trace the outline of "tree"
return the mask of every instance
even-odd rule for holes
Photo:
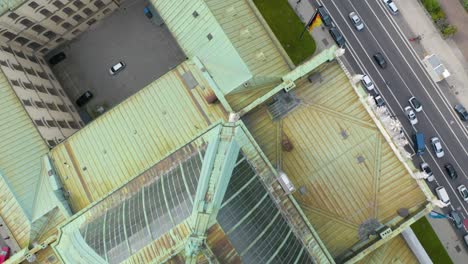
[[[442,33],[444,37],[449,37],[454,35],[457,31],[457,30],[456,26],[449,24],[445,25],[442,29]]]

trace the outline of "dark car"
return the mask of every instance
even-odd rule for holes
[[[458,177],[457,173],[455,169],[451,163],[449,163],[445,165],[445,168],[448,175],[451,179],[456,179]]]
[[[374,97],[374,99],[376,103],[376,105],[380,107],[385,105],[385,102],[381,95],[378,92]]]
[[[451,217],[452,222],[457,229],[461,229],[463,226],[463,222],[458,212],[456,211],[451,211],[449,214],[450,219]]]
[[[345,40],[343,36],[336,27],[334,27],[329,30],[329,31],[332,37],[336,43],[340,48],[343,48],[345,44]]]
[[[454,108],[457,114],[460,116],[461,120],[466,121],[468,121],[468,112],[462,105],[458,104],[457,103]]]
[[[379,52],[377,54],[376,52],[373,56],[374,59],[380,67],[384,69],[385,68],[387,67],[387,64],[385,59],[383,55]]]
[[[327,27],[332,27],[332,20],[330,16],[326,10],[323,6],[321,6],[318,8],[318,12],[322,20],[323,24]]]
[[[54,65],[58,64],[59,63],[65,59],[66,59],[66,57],[65,53],[61,52],[53,56],[49,59],[49,64],[53,66]]]
[[[86,91],[84,94],[79,97],[76,101],[76,105],[80,107],[84,106],[86,104],[93,98],[93,94],[89,91]]]

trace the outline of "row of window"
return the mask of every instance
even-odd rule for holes
[[[25,89],[27,89],[35,91],[46,94],[57,96],[62,95],[60,96],[66,97],[65,93],[60,89],[56,89],[52,87],[45,87],[44,85],[40,85],[34,84],[28,82],[24,82],[20,80],[10,80],[11,84],[18,87],[22,87]]]
[[[79,129],[80,127],[78,123],[72,120],[67,120],[69,121],[63,120],[58,120],[56,121],[54,120],[37,119],[33,122],[39,127],[48,127],[50,128],[59,127],[63,129]]]
[[[53,111],[59,111],[67,113],[71,112],[70,111],[69,108],[73,113],[74,111],[74,109],[70,104],[68,109],[64,104],[56,104],[52,102],[46,103],[48,102],[44,103],[40,101],[34,101],[34,105],[31,99],[22,99],[23,104],[26,106],[36,107],[39,108],[46,109],[46,108]]]
[[[18,64],[13,63],[11,64],[7,61],[0,60],[0,65],[13,69],[17,71],[20,71],[28,73],[30,75],[42,78],[43,79],[49,81],[49,79],[54,80],[56,79],[53,76],[53,75],[45,73],[46,72],[34,70],[33,68],[29,68],[23,67]]]

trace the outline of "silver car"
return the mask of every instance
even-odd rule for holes
[[[418,122],[418,120],[414,111],[410,106],[406,106],[405,109],[404,107],[405,113],[411,124],[412,125],[416,125]]]
[[[349,17],[352,23],[357,30],[360,31],[364,29],[364,25],[362,21],[358,15],[355,12],[351,12],[349,15]]]
[[[440,139],[437,137],[432,137],[430,140],[431,144],[433,148],[437,158],[442,158],[444,156],[444,152],[442,147]]]
[[[374,89],[374,85],[372,81],[369,76],[365,75],[364,75],[361,81],[367,90],[370,91]]]
[[[468,191],[466,187],[464,186],[466,185],[461,185],[457,187],[458,190],[461,196],[465,202],[468,201]]]

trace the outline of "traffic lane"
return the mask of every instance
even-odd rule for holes
[[[374,24],[378,24],[383,35],[388,37],[388,41],[398,48],[402,59],[408,64],[408,70],[412,72],[416,78],[414,79],[415,83],[419,84],[422,89],[421,89],[428,99],[433,99],[435,104],[442,113],[448,120],[447,120],[450,124],[450,119],[454,119],[455,122],[452,128],[454,132],[460,139],[461,143],[468,147],[468,134],[464,125],[459,119],[453,109],[453,105],[448,102],[444,95],[440,93],[439,88],[432,80],[424,68],[418,56],[413,53],[410,46],[405,39],[404,35],[399,33],[390,18],[392,17],[384,6],[377,1],[358,1],[351,5],[359,6],[359,9],[367,10],[370,12],[366,12],[366,20],[371,18]],[[399,19],[399,16],[394,16],[395,19]],[[380,25],[379,21],[384,25],[385,26]]]
[[[399,102],[403,102],[408,105],[407,100],[414,94],[424,105],[427,120],[432,123],[433,129],[431,136],[439,136],[446,148],[449,155],[455,160],[459,157],[464,157],[464,160],[455,162],[455,166],[459,167],[464,177],[468,177],[464,171],[468,168],[462,168],[463,164],[468,161],[468,156],[465,149],[459,144],[461,140],[454,137],[443,137],[454,133],[450,129],[446,129],[442,126],[437,128],[434,124],[442,124],[447,120],[443,120],[443,113],[439,113],[427,96],[427,93],[418,91],[422,90],[420,85],[415,78],[417,78],[411,70],[409,65],[403,60],[401,55],[398,51],[398,47],[394,45],[391,42],[388,35],[384,34],[387,39],[380,41],[374,36],[374,41],[381,46],[377,49],[380,50],[385,54],[390,65],[388,67],[393,66],[398,76],[391,76],[383,71],[382,74],[386,80],[396,80],[400,79],[401,83],[397,83],[397,85],[391,85],[391,87],[402,87],[401,82],[407,89],[398,89],[397,97]],[[379,25],[376,20],[372,20],[376,16],[372,16],[371,20],[372,24],[368,22],[368,31],[381,31],[381,28],[375,28]],[[338,23],[348,21],[343,21],[343,13],[349,11],[349,8],[341,13],[334,15],[332,10],[330,7],[330,11]],[[367,45],[367,50],[374,50],[366,53],[371,56],[376,52],[376,48],[368,47],[372,45]],[[349,43],[354,42],[347,32],[343,32]],[[411,91],[408,83],[413,84],[413,87],[418,88]],[[367,43],[372,42],[372,38],[365,42]],[[437,113],[430,116],[426,113]],[[361,36],[365,36],[365,34],[361,34]],[[438,99],[442,102],[440,98],[436,97]]]

